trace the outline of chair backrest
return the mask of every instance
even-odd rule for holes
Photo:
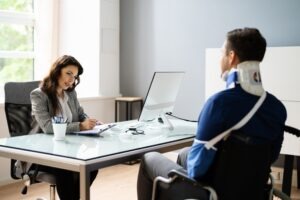
[[[40,81],[31,81],[29,82],[7,82],[4,87],[5,97],[5,111],[10,137],[24,135],[31,133],[34,126],[34,121],[31,115],[31,104],[30,95],[31,91],[38,87]],[[11,160],[11,177],[15,179],[20,179],[20,177],[16,176],[15,171],[15,167],[14,167],[16,160]]]
[[[243,135],[236,132],[234,132],[219,146],[216,158],[211,168],[208,173],[207,180],[216,191],[221,200],[239,200],[237,199],[250,200],[254,199],[259,200],[266,199],[266,193],[265,189],[270,171],[271,163],[271,157],[272,145],[269,143],[263,143]]]
[[[31,114],[31,109],[30,92],[34,89],[38,87],[40,81],[31,81],[29,82],[10,82],[6,83],[4,87],[5,95],[5,111],[9,132],[10,136],[16,136],[28,134],[32,130],[32,126],[33,120]]]

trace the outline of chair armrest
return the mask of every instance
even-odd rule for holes
[[[300,137],[300,130],[294,127],[293,127],[286,125],[285,124],[284,131],[294,135],[298,137]]]
[[[179,179],[183,182],[189,183],[194,186],[197,187],[202,188],[206,190],[210,193],[210,200],[217,200],[218,198],[216,193],[214,189],[208,185],[191,178],[187,176],[186,170],[182,169],[177,170],[173,169],[168,174],[168,178],[163,177],[159,176],[154,179],[152,191],[152,200],[155,200],[157,187],[158,187],[158,183],[161,182],[170,185],[178,179]]]
[[[175,169],[171,170],[168,174],[168,177],[173,178],[173,177],[180,178],[185,181],[187,181],[193,184],[202,186],[206,184],[201,184],[203,183],[199,182],[196,180],[189,177],[188,176],[186,170],[182,169],[176,170]]]

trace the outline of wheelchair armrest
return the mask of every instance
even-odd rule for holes
[[[161,182],[169,185],[176,181],[176,179],[180,179],[183,182],[189,183],[194,186],[197,187],[202,188],[208,191],[210,195],[210,199],[213,200],[217,200],[218,198],[216,193],[214,189],[208,185],[200,182],[187,176],[186,170],[182,169],[176,170],[172,169],[168,174],[168,178],[166,178],[159,176],[154,179],[152,191],[152,200],[155,200],[157,187],[158,187],[158,183]]]
[[[294,127],[293,127],[286,125],[285,124],[284,131],[294,135],[298,137],[300,137],[300,130]]]
[[[186,172],[186,170],[182,169],[176,170],[175,169],[171,170],[168,174],[168,177],[171,178],[179,178],[185,181],[187,181],[193,184],[200,185],[204,185],[202,184],[194,179],[193,179],[189,177],[188,176]]]

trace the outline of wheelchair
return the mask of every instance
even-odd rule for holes
[[[237,131],[234,131],[229,137],[222,141],[218,149],[214,162],[207,174],[209,174],[200,181],[189,178],[185,170],[171,170],[168,175],[168,179],[160,176],[156,177],[153,183],[152,200],[193,200],[266,200],[275,200],[277,199],[288,200],[292,199],[289,196],[275,188],[274,187],[274,180],[270,173],[271,163],[270,158],[272,150],[272,144],[268,143],[258,144],[253,142],[252,138],[248,137]],[[285,131],[300,137],[300,131],[292,127],[286,126]]]

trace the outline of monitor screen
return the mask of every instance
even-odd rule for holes
[[[152,79],[145,101],[142,111],[139,118],[139,121],[144,122],[148,122],[152,121],[168,112],[172,112],[175,104],[177,95],[182,81],[183,80],[184,72],[155,72]]]

